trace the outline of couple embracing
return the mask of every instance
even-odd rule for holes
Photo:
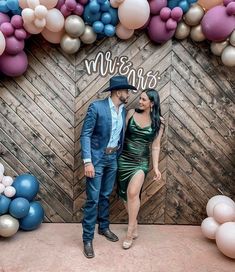
[[[118,194],[123,200],[128,214],[128,227],[126,235],[122,242],[122,246],[125,250],[131,247],[134,239],[138,238],[137,225],[137,218],[140,206],[140,195],[144,180],[149,168],[150,153],[152,154],[153,166],[155,174],[154,179],[158,180],[162,177],[158,167],[160,148],[160,142],[164,129],[163,119],[161,115],[160,102],[158,92],[153,89],[148,89],[142,92],[139,97],[139,105],[137,109],[131,109],[126,113],[125,105],[128,101],[130,90],[136,90],[136,88],[128,83],[128,79],[124,76],[115,76],[110,79],[109,87],[102,92],[110,92],[110,96],[102,100],[97,100],[90,104],[84,122],[80,138],[84,167],[84,171],[86,178],[86,191],[87,199],[84,208],[84,215],[82,223],[83,231],[83,235],[84,255],[88,258],[94,258],[93,241],[96,221],[98,224],[98,234],[102,235],[111,242],[115,242],[119,240],[117,236],[109,229],[109,198],[112,192],[115,181],[117,180]]]

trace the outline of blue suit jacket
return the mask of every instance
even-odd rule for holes
[[[91,159],[93,165],[96,165],[102,157],[110,139],[112,126],[112,121],[111,112],[109,104],[108,98],[102,100],[98,100],[91,103],[88,109],[83,125],[80,138],[81,143],[82,159]],[[125,128],[126,109],[124,107],[122,113],[123,122],[123,126],[122,130],[120,134],[120,138],[119,143],[120,147],[118,151],[118,156],[121,152],[124,140]]]

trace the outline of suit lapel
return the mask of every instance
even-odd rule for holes
[[[111,112],[108,99],[107,97],[104,101],[105,105],[105,111],[107,115],[107,120],[108,124],[104,124],[105,126],[108,125],[109,127],[109,131],[108,129],[109,133],[109,139],[111,135],[112,125],[112,119]]]

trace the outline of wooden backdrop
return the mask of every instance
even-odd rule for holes
[[[205,209],[208,199],[217,194],[224,194],[234,199],[235,191],[234,151],[235,83],[235,69],[224,67],[210,52],[208,43],[195,44],[190,41],[170,41],[160,47],[151,43],[145,34],[140,32],[128,41],[121,41],[116,38],[110,38],[82,48],[76,56],[67,56],[56,46],[50,45],[38,36],[32,39],[27,46],[29,66],[25,74],[17,78],[1,78],[0,89],[0,160],[5,166],[7,174],[13,176],[25,172],[30,172],[36,176],[40,182],[40,191],[38,196],[46,212],[45,222],[81,222],[85,196],[85,182],[81,160],[79,139],[82,123],[89,103],[101,96],[99,92],[107,85],[110,76],[102,77],[97,73],[88,76],[84,64],[84,59],[93,59],[98,52],[112,50],[113,57],[125,55],[132,61],[135,68],[142,67],[146,70],[160,71],[161,79],[157,87],[160,94],[162,111],[167,125],[163,139],[160,160],[160,169],[162,173],[162,181],[153,182],[151,169],[146,179],[143,189],[139,219],[139,223],[184,224],[200,224],[205,215]],[[122,203],[113,192],[111,199],[111,221],[115,223],[126,222],[127,216]],[[138,96],[132,94],[127,108],[133,107],[137,104]]]

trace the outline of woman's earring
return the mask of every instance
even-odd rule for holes
[[[153,108],[151,105],[150,112],[154,111],[153,110],[152,108]]]

